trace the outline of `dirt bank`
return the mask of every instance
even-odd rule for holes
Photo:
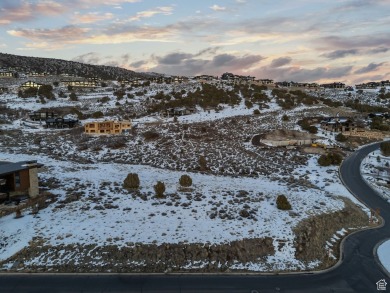
[[[325,246],[327,241],[329,242],[336,232],[345,229],[349,233],[368,226],[369,222],[368,216],[358,207],[348,199],[344,198],[345,206],[343,210],[332,213],[311,217],[302,221],[295,227],[294,232],[296,236],[294,246],[295,244],[296,251],[295,255],[297,259],[305,262],[309,262],[317,260],[321,260],[321,266],[317,269],[322,269],[331,266],[337,262],[339,255],[339,241],[333,246],[332,250],[337,259],[329,258]]]
[[[204,272],[222,272],[235,262],[244,263],[256,260],[260,261],[275,252],[272,239],[268,237],[262,239],[246,239],[218,245],[210,245],[197,243],[193,244],[187,244],[183,243],[175,244],[150,245],[129,243],[124,247],[119,247],[115,245],[104,246],[90,245],[70,245],[52,246],[44,245],[42,240],[36,240],[33,245],[24,249],[3,263],[15,263],[10,271],[21,270],[27,272],[41,272],[45,271],[62,272],[175,272],[183,271]]]

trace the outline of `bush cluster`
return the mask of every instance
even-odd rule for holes
[[[283,210],[289,210],[291,209],[291,205],[285,195],[278,195],[276,202],[277,206],[278,209]]]
[[[387,142],[382,142],[380,145],[380,149],[383,155],[386,156],[390,156],[390,141],[385,141]]]
[[[298,125],[300,125],[302,129],[308,131],[309,133],[316,134],[318,132],[318,128],[315,126],[310,125],[309,121],[307,119],[303,119],[298,121]]]
[[[157,198],[163,198],[164,196],[165,188],[165,184],[163,182],[159,181],[158,181],[156,185],[154,185],[155,194]]]
[[[318,160],[318,164],[321,166],[340,165],[342,161],[342,156],[338,153],[332,152],[330,152],[326,154],[320,156]]]
[[[190,176],[185,174],[186,175],[182,175],[179,180],[179,184],[183,187],[188,187],[192,185],[192,180]]]
[[[129,189],[138,189],[140,185],[140,181],[138,175],[139,174],[133,173],[129,173],[124,181],[123,186],[124,188]]]
[[[336,135],[336,138],[335,136],[336,141],[343,142],[347,141],[348,138],[344,135],[341,133],[340,133]]]

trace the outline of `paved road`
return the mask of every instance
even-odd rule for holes
[[[382,228],[360,232],[347,237],[342,256],[343,260],[339,266],[326,272],[316,274],[270,275],[119,275],[0,275],[0,292],[32,292],[128,292],[147,293],[180,292],[187,293],[210,292],[260,293],[269,292],[377,292],[376,282],[381,279],[386,279],[390,292],[390,276],[378,263],[374,253],[375,246],[381,241],[390,237],[390,230],[388,224]],[[390,223],[390,205],[376,194],[362,179],[359,170],[362,159],[370,152],[378,148],[378,143],[361,149],[345,160],[341,168],[341,175],[344,182],[357,197],[372,208],[381,207],[381,215],[387,223]]]

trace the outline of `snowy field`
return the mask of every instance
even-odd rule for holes
[[[342,197],[349,198],[368,214],[368,210],[355,199],[340,182],[337,167],[318,167],[318,155],[300,154],[306,163],[296,165],[283,161],[280,151],[261,153],[265,157],[258,156],[248,157],[249,161],[268,170],[271,175],[257,175],[253,177],[239,176],[235,173],[227,176],[176,171],[164,168],[169,153],[156,143],[146,141],[143,155],[155,155],[154,167],[137,164],[150,162],[151,158],[135,162],[133,157],[125,158],[125,153],[134,154],[138,143],[143,143],[141,137],[127,143],[126,149],[112,149],[103,147],[99,151],[88,149],[81,152],[69,137],[60,137],[48,146],[43,138],[39,143],[19,138],[16,145],[0,148],[0,160],[16,161],[33,159],[45,165],[39,177],[43,182],[58,181],[57,186],[49,191],[56,195],[57,201],[41,211],[35,216],[24,210],[22,219],[15,219],[13,214],[0,219],[0,238],[5,239],[0,248],[0,263],[38,240],[47,246],[59,247],[65,245],[130,247],[136,243],[149,244],[184,243],[221,244],[239,240],[255,238],[272,238],[275,253],[264,262],[236,263],[230,269],[247,269],[255,271],[310,269],[318,266],[319,260],[304,264],[295,257],[295,235],[293,231],[297,224],[311,216],[340,211],[345,207]],[[111,92],[101,92],[81,94],[76,102],[59,99],[42,104],[33,99],[21,99],[12,95],[4,95],[0,98],[12,109],[38,110],[44,107],[53,108],[66,106],[85,107],[90,111],[107,111],[125,103],[126,97],[118,102]],[[248,109],[243,98],[241,103],[232,107],[221,104],[222,110],[203,111],[200,107],[195,114],[178,117],[178,125],[209,121],[219,122],[221,134],[224,130],[220,121],[237,116],[254,116],[253,111],[258,106]],[[261,115],[271,117],[272,122],[263,122],[255,131],[281,126],[284,113],[291,118],[290,124],[296,129],[300,129],[294,121],[307,110],[316,109],[320,112],[324,105],[300,106],[285,112],[266,91],[272,101],[267,103],[268,109],[260,109]],[[240,159],[245,150],[252,154],[260,151],[248,142],[244,143],[242,137],[237,135],[236,139],[243,148],[233,148],[230,156],[240,169],[248,163]],[[0,125],[0,129],[23,129],[24,133],[43,137],[48,133],[55,133],[60,130],[28,129],[19,118],[11,124]],[[140,192],[129,192],[121,187],[128,173],[138,173],[141,183]],[[174,119],[150,115],[132,121],[147,129],[148,122],[168,122]],[[276,208],[276,197],[281,194],[286,195],[292,206],[292,211],[282,211]],[[325,249],[329,249],[329,255],[334,257],[331,250],[334,244],[349,231],[341,228],[326,242]],[[179,177],[184,174],[189,174],[194,182],[191,190],[183,191],[179,186]],[[166,198],[155,199],[153,185],[162,180],[166,187]],[[145,98],[155,94],[161,89],[156,87],[143,96],[129,99],[131,105],[140,105]],[[329,144],[336,144],[334,136],[322,130],[319,141]],[[211,163],[210,144],[195,141],[208,155]],[[218,157],[222,163],[228,162],[227,149],[222,148]],[[43,256],[26,262],[30,264],[43,263]],[[188,155],[193,155],[192,163],[197,164],[198,152],[195,156],[193,147]],[[280,172],[271,169],[265,158],[272,161]],[[103,104],[97,100],[107,95],[111,99]],[[280,174],[287,169],[285,163],[292,169],[285,175]],[[245,124],[244,132],[250,133],[249,124]],[[180,149],[174,140],[173,152]],[[181,170],[190,170],[184,163]],[[291,157],[299,152],[289,151]],[[124,157],[116,163],[109,161]],[[192,268],[206,264],[192,264]],[[28,151],[35,156],[23,155]],[[4,269],[9,268],[12,264],[5,264]],[[115,117],[107,115],[104,119],[110,119]],[[86,159],[82,164],[77,159]],[[52,264],[46,259],[47,267]],[[161,132],[169,131],[162,127]],[[214,148],[218,150],[219,145],[215,144]],[[77,196],[76,200],[68,200]]]
[[[280,241],[287,242],[285,246],[267,261],[277,269],[302,268],[301,262],[295,259],[293,243],[294,235],[292,228],[300,221],[314,214],[325,213],[342,209],[345,203],[336,196],[346,196],[357,202],[339,182],[336,167],[320,168],[316,167],[316,157],[310,159],[307,167],[296,170],[295,177],[307,176],[309,181],[317,185],[318,189],[296,187],[292,188],[282,183],[264,178],[237,178],[190,173],[193,180],[193,192],[187,193],[178,191],[178,180],[183,173],[138,165],[96,163],[92,164],[77,164],[55,160],[42,156],[38,161],[46,166],[40,174],[41,179],[56,178],[61,180],[61,187],[51,192],[59,196],[59,201],[66,199],[66,194],[82,190],[86,193],[78,201],[67,203],[65,207],[58,207],[57,203],[39,212],[37,218],[27,213],[20,219],[15,219],[13,214],[0,219],[0,233],[7,238],[6,246],[0,248],[0,261],[3,261],[21,249],[28,246],[33,237],[38,237],[44,240],[46,245],[77,244],[85,245],[90,244],[123,246],[139,242],[146,244],[177,243],[222,243],[247,238],[272,237],[277,248]],[[120,187],[128,173],[138,173],[141,181],[141,193],[147,195],[145,199],[133,196]],[[277,210],[275,203],[278,194],[286,194],[293,207],[292,212]],[[155,199],[153,185],[159,180],[165,182],[167,198],[163,199]],[[37,158],[28,156],[0,153],[0,160],[24,160]],[[237,264],[236,269],[243,266],[253,269],[257,266],[253,264]],[[239,211],[249,210],[250,217],[242,218]],[[223,219],[217,215],[225,212],[228,216]],[[262,266],[258,264],[257,270],[264,270]],[[321,209],[313,209],[312,206],[321,206]],[[214,212],[215,218],[210,217]]]
[[[380,150],[376,150],[368,155],[362,162],[361,167],[361,172],[365,180],[384,198],[390,202],[390,189],[389,184],[386,183],[390,181],[390,157],[386,157],[382,155]]]
[[[388,240],[380,245],[378,248],[377,253],[380,261],[387,271],[390,272],[390,240]]]

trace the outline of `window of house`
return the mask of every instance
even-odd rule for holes
[[[15,174],[15,187],[18,188],[19,188],[21,184],[20,179],[20,174],[21,173],[17,172]]]

